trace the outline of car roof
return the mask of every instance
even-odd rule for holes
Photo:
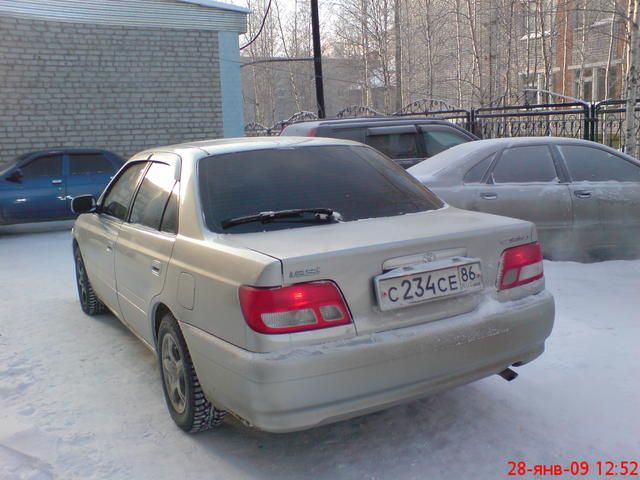
[[[586,146],[603,150],[620,155],[637,162],[637,159],[630,157],[624,153],[604,144],[582,139],[564,137],[544,136],[530,136],[528,137],[514,137],[490,139],[480,140],[473,142],[475,148],[483,151],[500,150],[505,148],[530,146],[537,145],[577,145]],[[472,149],[464,149],[462,144],[453,147],[431,158],[448,153],[452,155],[466,156],[470,153],[474,153]]]
[[[562,143],[567,144],[586,144],[603,146],[600,144],[586,140],[566,137],[542,136],[530,136],[526,137],[512,137],[478,140],[475,145],[486,147],[497,146],[495,147],[503,148],[509,146],[522,146],[538,144],[558,144]]]
[[[463,144],[457,145],[434,156],[433,158],[446,155],[450,157],[462,157],[480,152],[488,152],[517,146],[550,145],[565,145],[569,144],[587,146],[608,150],[612,150],[611,147],[596,142],[580,139],[564,137],[538,136],[530,136],[528,137],[513,137],[489,139],[485,139],[474,141],[473,145]],[[622,152],[615,152],[619,154]]]
[[[56,148],[51,148],[23,153],[8,164],[9,168],[13,168],[14,166],[21,165],[32,160],[35,157],[46,155],[63,154],[86,153],[105,153],[109,154],[116,159],[120,159],[122,160],[120,156],[108,150],[98,148],[80,147],[60,147]]]
[[[364,124],[370,124],[374,125],[385,124],[393,124],[400,125],[420,123],[421,124],[429,124],[455,126],[452,122],[442,119],[427,118],[419,116],[399,116],[397,117],[358,117],[339,119],[307,120],[293,123],[286,126],[301,126],[308,127],[309,129],[321,126],[340,126],[353,125],[360,126]]]
[[[202,155],[195,155],[201,157],[205,155],[216,155],[246,151],[254,151],[266,149],[281,148],[293,148],[298,147],[342,145],[363,146],[362,144],[354,141],[330,138],[318,137],[272,136],[267,136],[263,137],[243,137],[216,139],[188,142],[149,149],[135,156],[142,156],[156,152],[171,152],[179,154],[186,150],[197,151]]]
[[[97,152],[104,153],[113,153],[107,150],[98,148],[80,147],[60,147],[56,148],[50,148],[26,153],[25,156],[30,155],[28,156],[46,154],[61,153],[93,153]]]

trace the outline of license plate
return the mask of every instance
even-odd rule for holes
[[[381,310],[389,310],[425,302],[439,298],[477,291],[483,288],[481,267],[479,262],[469,262],[454,266],[442,267],[442,262],[436,262],[441,265],[427,264],[422,264],[399,268],[376,277],[375,281],[378,304]],[[456,263],[456,259],[447,261],[448,264]]]

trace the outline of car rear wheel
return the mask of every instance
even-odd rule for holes
[[[162,319],[158,331],[158,355],[165,399],[171,416],[176,424],[183,430],[190,433],[204,431],[219,426],[223,421],[226,411],[216,408],[206,398],[202,390],[185,341],[175,318],[168,312]]]
[[[89,280],[81,253],[79,248],[76,245],[74,248],[75,268],[77,288],[78,290],[79,299],[83,312],[88,315],[96,315],[104,312],[106,309],[105,305],[99,300],[94,291]]]

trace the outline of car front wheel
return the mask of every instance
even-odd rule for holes
[[[178,326],[177,322],[171,314],[167,313],[162,319],[158,331],[158,355],[165,399],[171,416],[176,424],[186,432],[193,433],[210,429],[219,426],[227,412],[213,406],[206,398],[202,390],[185,341]]]

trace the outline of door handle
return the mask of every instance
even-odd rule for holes
[[[577,198],[589,198],[591,197],[591,193],[590,191],[582,190],[577,190],[573,192]]]
[[[55,179],[51,181],[52,184],[57,185],[62,184],[62,180],[60,179]]]
[[[162,268],[162,266],[161,262],[157,260],[153,260],[151,263],[151,270],[153,274],[159,276],[161,272]]]
[[[484,192],[480,194],[483,199],[489,200],[493,200],[497,199],[497,194],[493,192]]]
[[[106,248],[107,253],[111,253],[113,248],[113,244],[112,242],[108,242]]]

